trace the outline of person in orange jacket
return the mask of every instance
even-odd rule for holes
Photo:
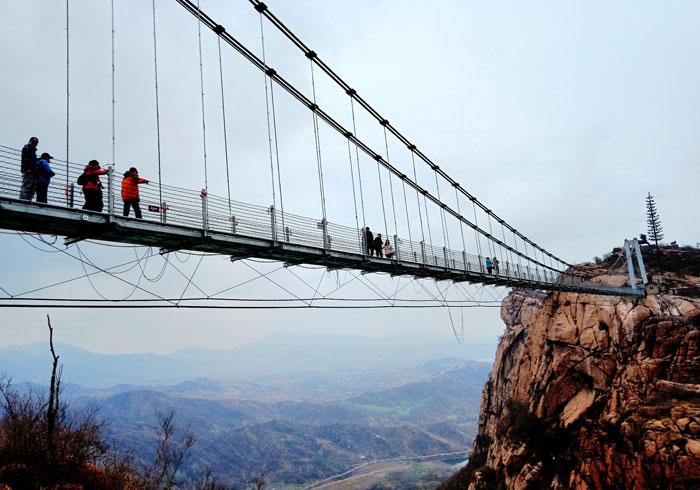
[[[78,179],[78,184],[83,186],[83,194],[85,198],[84,210],[88,210],[102,212],[103,207],[102,186],[99,176],[109,173],[109,169],[101,169],[98,160],[91,160],[84,168],[84,172]]]
[[[139,203],[140,199],[139,188],[139,184],[149,184],[149,181],[145,179],[141,179],[138,174],[138,170],[134,167],[131,167],[128,171],[124,173],[124,177],[122,183],[121,193],[124,204],[123,211],[123,216],[127,217],[129,216],[130,208],[133,208],[136,218],[141,219],[142,215]]]

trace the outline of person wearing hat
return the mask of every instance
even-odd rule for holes
[[[82,209],[87,210],[102,212],[103,207],[102,186],[99,176],[109,173],[109,169],[100,169],[100,163],[96,160],[91,160],[84,168],[84,172],[78,179],[84,183],[79,182],[83,187],[83,194],[85,199],[85,203]]]
[[[48,153],[42,153],[36,167],[35,183],[36,195],[36,201],[42,203],[47,203],[47,197],[48,187],[50,183],[51,177],[55,176],[55,175],[50,166],[50,162],[53,157]]]
[[[21,154],[21,164],[22,182],[19,195],[19,199],[27,200],[31,201],[33,199],[35,190],[35,175],[37,163],[37,159],[36,152],[39,141],[37,137],[31,137],[28,142],[23,148]]]
[[[123,216],[128,217],[131,208],[133,208],[135,216],[138,219],[143,218],[139,204],[140,200],[139,184],[149,184],[148,180],[139,177],[138,171],[135,167],[131,167],[128,171],[123,174],[121,193],[124,205],[123,208]]]

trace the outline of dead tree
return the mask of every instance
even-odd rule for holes
[[[180,468],[189,449],[195,444],[196,440],[194,434],[190,431],[185,432],[179,445],[175,441],[175,435],[174,412],[172,411],[166,414],[157,414],[159,423],[158,444],[155,457],[154,466],[151,472],[151,480],[155,488],[173,489],[175,485],[176,476]]]
[[[56,458],[55,435],[56,425],[59,409],[59,398],[62,368],[58,367],[59,356],[56,354],[53,343],[53,330],[49,316],[47,313],[47,320],[49,332],[49,340],[50,350],[52,357],[52,371],[50,383],[50,387],[49,400],[47,408],[47,445],[49,465],[49,470],[55,469]]]

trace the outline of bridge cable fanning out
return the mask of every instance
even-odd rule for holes
[[[66,187],[65,191],[67,200],[69,205],[71,204],[69,200],[70,178],[70,167],[69,169],[70,153],[70,3],[69,5],[70,0],[66,0],[66,28],[65,26],[66,34]]]
[[[327,222],[327,216],[325,192],[323,171],[319,124],[316,110],[312,110],[312,115],[317,165],[317,169],[321,202],[321,207],[324,230],[326,226]],[[310,68],[313,102],[314,108],[317,107],[316,88],[314,70],[314,64],[312,59],[310,59]],[[328,243],[324,243],[324,247],[328,247]],[[324,238],[325,242],[326,232],[324,231]]]
[[[362,226],[363,231],[367,224],[365,213],[365,209],[363,193],[363,189],[362,180],[359,157],[359,148],[357,144],[355,144],[355,157],[357,168],[359,189],[360,193],[360,197],[362,216],[363,228]],[[349,95],[353,130],[353,135],[357,135],[357,130],[355,113],[354,106],[354,101],[351,94]],[[348,135],[348,142],[350,142],[350,135]]]
[[[268,144],[270,164],[271,185],[272,195],[272,201],[273,211],[277,206],[276,200],[275,179],[272,139],[271,122],[268,82],[268,76],[266,72],[263,72],[263,76],[265,93],[266,117],[268,140]],[[261,14],[260,19],[261,51],[262,51],[262,62],[266,67],[266,56],[264,32],[264,22]]]
[[[317,118],[321,119],[341,134],[348,134],[347,130],[334,119],[268,66],[230,34],[225,33],[221,35],[225,41],[262,71],[269,74],[270,78],[291,94],[295,98],[308,108],[316,113]],[[433,195],[410,179],[406,179],[406,183],[412,187],[421,191],[425,197],[456,218],[475,229],[488,239],[497,242],[507,248],[510,247],[484,229],[478,227],[462,216],[449,206],[443,203]],[[403,175],[399,170],[384,159],[365,144],[354,136],[350,136],[355,144],[366,153],[377,161],[391,172],[398,176]],[[196,6],[188,0],[177,0],[179,4],[191,13],[196,16]],[[212,30],[216,29],[217,24],[202,11],[200,16],[203,22]],[[527,260],[542,267],[551,268],[533,258],[522,255]],[[476,201],[481,208],[495,216],[491,211],[480,203],[473,196],[469,195],[470,200]],[[312,57],[307,55],[312,51],[307,48],[303,52],[314,61],[318,60],[314,52]],[[255,8],[265,16],[268,11],[266,6],[262,4],[263,8]],[[447,178],[443,171],[438,170],[441,176]],[[452,185],[459,186],[456,182],[450,180]],[[418,153],[421,158],[426,158],[419,151]],[[579,274],[576,272],[566,272],[570,274]],[[562,272],[554,268],[557,273]],[[317,62],[317,66],[323,66]],[[347,91],[353,91],[349,87]],[[430,167],[435,169],[432,163]],[[525,236],[524,240],[528,240]]]
[[[158,200],[159,216],[161,221],[165,221],[165,203],[163,202],[162,183],[161,147],[160,120],[159,88],[158,81],[158,58],[157,41],[156,18],[156,7],[155,0],[152,0],[152,17],[153,37],[154,69],[155,108],[156,114],[156,146],[157,154],[158,176],[158,190],[159,202]]]
[[[313,61],[338,85],[345,91],[352,90],[353,96],[365,110],[381,124],[384,125],[385,118],[356,92],[336,73],[322,60],[297,36],[280,20],[272,13],[268,7],[259,0],[249,0],[255,9],[267,18],[270,23],[275,27],[301,51],[307,56],[310,51],[314,53]],[[435,170],[461,193],[474,202],[487,214],[503,224],[516,236],[564,266],[573,270],[574,274],[581,274],[575,266],[561,259],[538,245],[495,214],[429,159],[425,154],[420,151],[399,131],[387,122],[385,127],[400,141],[409,149],[413,148],[423,162],[431,168]],[[184,0],[177,0],[184,6],[188,2]]]
[[[205,95],[204,88],[203,63],[201,33],[201,18],[200,1],[197,0],[197,32],[198,46],[199,62],[200,84],[201,103],[202,125],[203,158],[204,178],[204,189],[205,193],[208,193],[207,152],[206,128],[205,107]]]
[[[228,214],[231,221],[232,230],[235,230],[235,218],[233,215],[231,197],[230,170],[229,169],[229,153],[228,144],[227,125],[225,103],[224,80],[221,47],[221,40],[220,35],[217,35],[217,45],[219,68],[222,115],[222,116],[224,151],[226,174],[228,212]]]

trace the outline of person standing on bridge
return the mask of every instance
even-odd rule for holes
[[[497,258],[497,257],[494,256],[493,259],[493,268],[496,275],[500,274],[499,273],[499,262]]]
[[[378,233],[374,240],[373,244],[375,252],[377,257],[383,257],[383,244],[382,235]]]
[[[364,237],[366,253],[367,256],[371,256],[374,255],[374,237],[368,226],[364,229]]]
[[[148,180],[139,177],[138,171],[135,167],[131,167],[128,171],[124,173],[124,177],[122,181],[121,193],[124,205],[123,208],[123,216],[128,217],[131,208],[133,208],[135,216],[138,220],[142,218],[141,210],[139,205],[140,199],[139,184],[149,184]]]
[[[78,179],[78,184],[83,186],[83,194],[85,199],[85,203],[82,209],[93,211],[102,212],[103,206],[102,184],[100,180],[99,176],[109,173],[109,169],[101,169],[98,160],[91,160],[84,168],[84,172]]]
[[[42,153],[36,167],[35,183],[36,195],[36,202],[43,203],[47,203],[47,194],[51,179],[55,175],[50,166],[50,162],[53,157],[48,153]]]
[[[485,262],[486,267],[489,274],[492,274],[493,268],[493,262],[490,257],[486,257]]]
[[[35,191],[35,176],[37,164],[38,162],[36,152],[39,141],[37,137],[31,137],[28,142],[23,148],[21,154],[21,164],[22,182],[19,195],[19,199],[32,201]]]

